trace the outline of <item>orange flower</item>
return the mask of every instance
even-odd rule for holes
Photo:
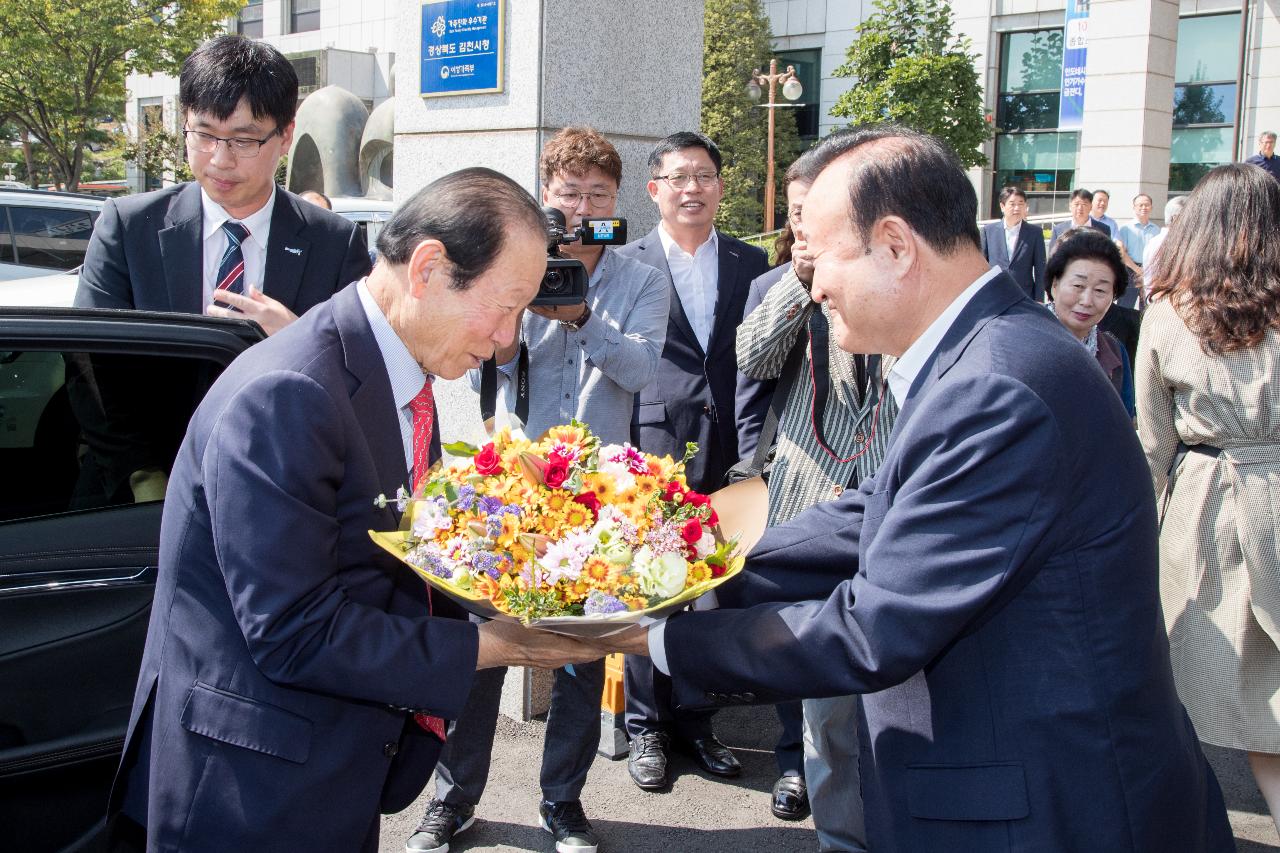
[[[572,530],[579,529],[592,523],[592,517],[590,511],[585,507],[579,504],[572,503],[563,511],[565,526]]]
[[[687,575],[685,585],[686,589],[704,581],[711,579],[712,575],[711,569],[709,565],[703,561],[699,560],[690,564]]]
[[[587,432],[583,427],[575,425],[562,425],[549,429],[543,442],[548,448],[558,442],[577,447],[581,447],[587,442]]]

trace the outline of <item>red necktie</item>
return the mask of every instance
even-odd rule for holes
[[[415,492],[429,467],[430,453],[434,419],[434,402],[432,390],[432,378],[428,377],[421,391],[409,403],[412,416],[413,484]]]
[[[434,418],[434,400],[432,390],[432,378],[428,377],[422,389],[409,404],[412,415],[413,485],[415,491],[429,468],[429,459]],[[413,715],[416,723],[422,728],[438,737],[443,743],[446,739],[446,724],[442,718],[419,712]],[[428,590],[429,609],[430,613],[430,590]]]

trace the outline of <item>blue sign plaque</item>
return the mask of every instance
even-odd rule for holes
[[[420,93],[424,97],[501,92],[503,87],[502,73],[503,45],[503,0],[445,0],[422,4],[421,40]]]
[[[1077,130],[1082,128],[1087,70],[1087,56],[1089,13],[1089,0],[1068,0],[1066,9],[1059,123],[1058,130]]]

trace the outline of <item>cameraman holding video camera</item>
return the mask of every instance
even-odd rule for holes
[[[539,296],[521,318],[518,340],[481,369],[471,371],[473,386],[480,390],[486,418],[493,403],[532,438],[574,418],[588,425],[604,444],[628,442],[635,394],[653,379],[665,341],[671,285],[664,273],[592,242],[592,223],[585,223],[585,238],[563,244],[558,254],[585,267],[585,298],[575,289],[573,264],[552,261]],[[542,826],[555,836],[557,851],[596,853],[599,844],[581,806],[580,795],[598,743],[600,699],[604,680],[604,661],[600,660],[555,672],[540,772]],[[471,825],[487,778],[505,667],[478,671],[465,709],[451,728],[436,771],[436,791],[419,828],[406,843],[408,853],[445,851],[451,838]],[[569,238],[587,220],[613,217],[623,167],[618,153],[604,136],[589,127],[568,127],[547,142],[539,162],[544,204],[562,213]]]

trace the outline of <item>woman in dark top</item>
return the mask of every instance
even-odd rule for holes
[[[1126,291],[1128,277],[1118,249],[1112,241],[1100,232],[1088,227],[1069,230],[1061,236],[1046,265],[1046,278],[1049,287],[1050,307],[1066,328],[1092,352],[1115,388],[1131,418],[1135,417],[1135,400],[1133,375],[1128,354],[1118,339],[1097,327],[1113,302]]]

